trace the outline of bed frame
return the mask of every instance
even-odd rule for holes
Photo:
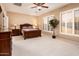
[[[39,30],[36,30],[32,31],[34,30],[30,31],[23,31],[24,34],[23,35],[24,39],[29,38],[31,38],[41,36],[41,30],[37,29]],[[32,26],[33,28],[33,25],[29,24],[25,23],[27,24],[22,24],[21,23],[20,28],[21,32],[23,27],[27,27]],[[21,34],[22,34],[23,33],[21,33]]]

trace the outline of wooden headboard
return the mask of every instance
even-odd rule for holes
[[[24,28],[22,27],[27,27],[32,26],[33,28],[33,25],[26,23],[27,24],[22,24],[20,25],[20,29]]]

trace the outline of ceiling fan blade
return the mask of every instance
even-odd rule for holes
[[[38,6],[38,3],[32,3],[34,4]]]
[[[46,3],[39,3],[40,5],[41,6],[45,4]]]
[[[41,6],[46,3],[32,3],[38,6]]]
[[[40,6],[44,8],[48,8],[48,6]]]
[[[22,6],[22,3],[12,3],[17,6]]]
[[[33,6],[35,7],[30,7],[32,8],[36,8],[38,6]]]

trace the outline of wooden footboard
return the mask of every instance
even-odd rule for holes
[[[32,31],[24,31],[24,36],[23,34],[24,38],[24,39],[29,38],[31,38],[41,36],[41,30],[36,30]]]

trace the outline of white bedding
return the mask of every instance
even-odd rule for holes
[[[37,30],[39,29],[22,29],[22,31],[28,31]]]

